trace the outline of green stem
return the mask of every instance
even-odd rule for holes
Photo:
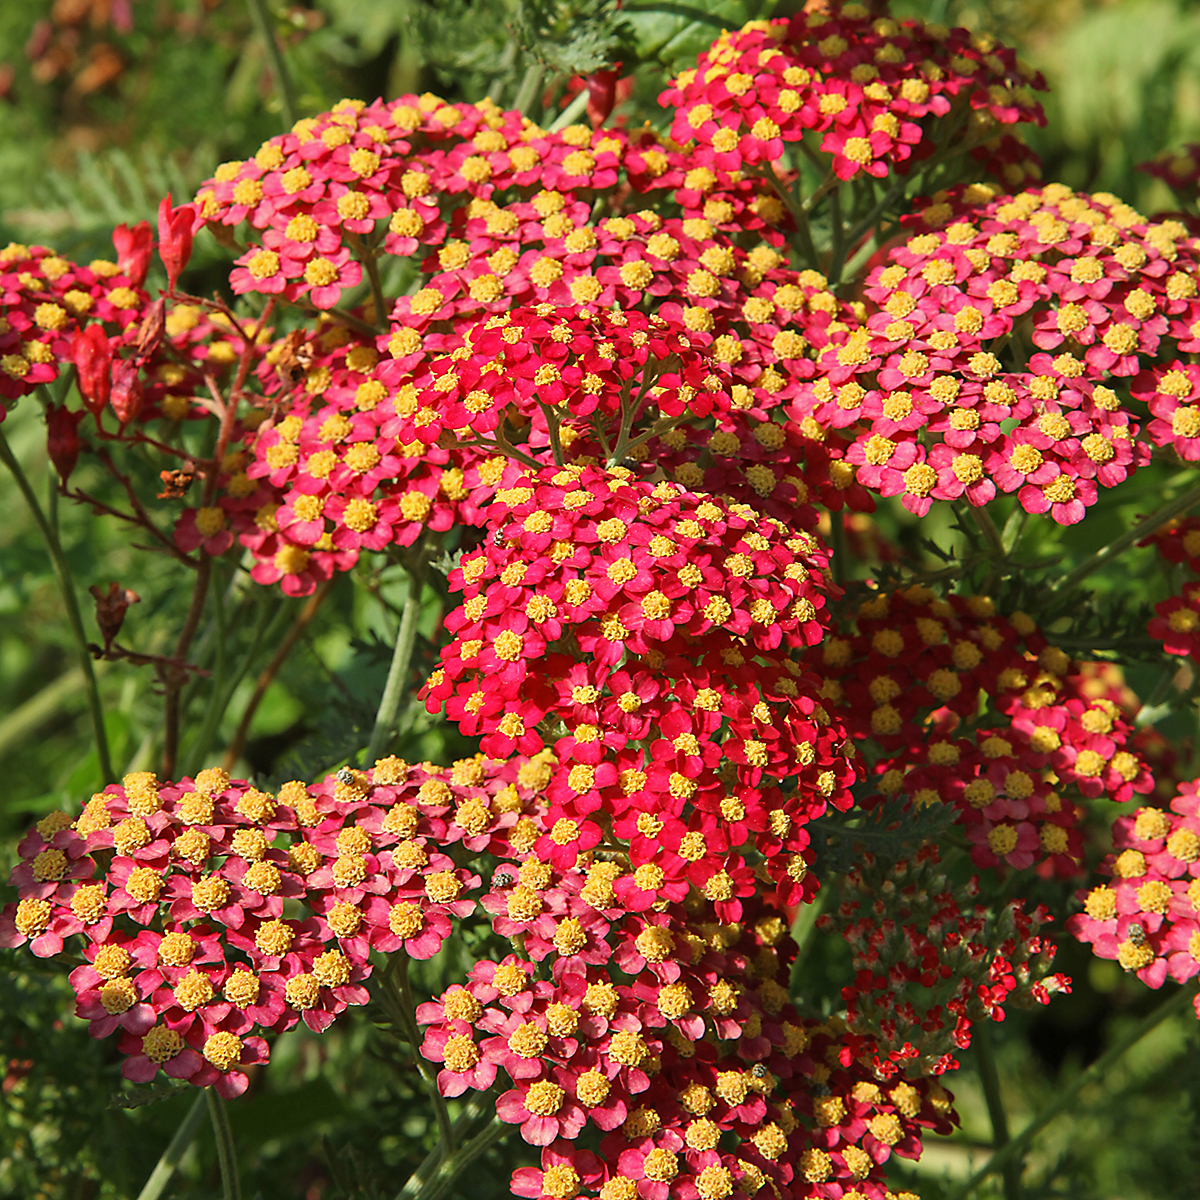
[[[1108,1051],[1084,1071],[1025,1127],[1019,1134],[991,1156],[987,1162],[960,1187],[950,1194],[947,1200],[963,1200],[972,1194],[981,1182],[1024,1154],[1038,1133],[1055,1118],[1075,1104],[1079,1095],[1088,1085],[1101,1081],[1108,1070],[1129,1050],[1147,1034],[1168,1018],[1185,1009],[1196,994],[1195,984],[1182,988],[1135,1026]]]
[[[998,1151],[1008,1144],[1010,1137],[1007,1118],[1000,1087],[1000,1081],[995,1059],[990,1024],[987,1020],[976,1023],[973,1030],[973,1047],[993,1131],[993,1149]],[[1021,1183],[1021,1164],[1018,1158],[1006,1163],[1004,1167],[1004,1200],[1019,1200]]]
[[[801,242],[800,250],[808,265],[815,270],[818,266],[817,256],[805,207],[779,177],[770,162],[764,162],[761,169],[764,177],[768,180],[794,220]]]
[[[386,332],[388,325],[388,312],[377,261],[376,257],[370,248],[362,244],[362,252],[360,260],[366,271],[369,280],[375,311],[375,321],[380,331]]]
[[[841,197],[841,184],[830,190],[830,211],[831,233],[830,263],[826,276],[831,287],[836,286],[840,281],[844,265],[847,244],[846,237],[847,231],[843,224]]]
[[[75,640],[92,722],[100,771],[104,785],[115,782],[101,701],[71,572],[60,542],[42,510],[30,482],[13,453],[5,435],[0,430],[0,459],[9,469],[23,495],[47,548],[64,603]]]
[[[537,96],[538,90],[542,80],[543,70],[541,63],[533,62],[527,68],[520,83],[513,104],[515,110],[527,116],[532,105]]]
[[[235,732],[227,747],[221,766],[228,772],[233,770],[246,739],[256,710],[286,659],[335,583],[332,577],[317,587],[296,617],[291,627],[279,642],[275,654],[260,674],[250,699],[247,703]],[[274,640],[289,609],[282,608],[269,629],[268,640]]]
[[[1056,591],[1067,591],[1103,565],[1110,559],[1119,554],[1168,521],[1200,502],[1200,483],[1166,504],[1089,557],[1051,586]]]
[[[162,769],[162,777],[169,780],[175,776],[178,754],[182,706],[182,691],[187,675],[179,668],[168,668],[165,679]],[[182,630],[176,643],[174,657],[181,662],[185,660],[203,612],[212,570],[212,557],[202,553],[194,584],[192,597]]]
[[[834,581],[839,585],[843,585],[846,577],[846,547],[844,511],[840,509],[836,510],[830,509],[830,535],[831,565]]]
[[[223,1194],[223,1200],[241,1200],[241,1191],[237,1165],[236,1150],[227,1111],[223,1101],[211,1086],[205,1089],[217,1147]]]
[[[157,1200],[168,1184],[184,1154],[192,1142],[204,1115],[205,1095],[203,1091],[198,1091],[189,1109],[138,1195],[137,1200]]]
[[[398,1007],[404,1027],[405,1036],[409,1042],[415,1063],[426,1085],[434,1111],[439,1133],[439,1141],[443,1157],[453,1152],[457,1143],[456,1134],[451,1124],[448,1109],[438,1087],[436,1075],[428,1062],[420,1053],[421,1036],[416,1021],[416,1009],[408,973],[408,956],[401,951],[395,954],[391,973],[396,984],[398,996]]]
[[[585,113],[589,98],[589,90],[585,87],[577,94],[563,111],[551,124],[549,128],[549,132],[556,132],[574,123],[576,119]]]
[[[1005,557],[1003,541],[1000,532],[990,514],[984,507],[972,507],[970,511],[973,518],[994,556],[1001,558]]]
[[[797,944],[797,950],[792,962],[789,974],[789,992],[794,998],[799,993],[801,971],[815,940],[817,930],[816,926],[830,892],[831,885],[826,884],[817,893],[812,902],[800,906],[792,931],[792,935]]]
[[[452,1155],[444,1159],[433,1173],[427,1177],[414,1191],[408,1191],[407,1186],[397,1195],[397,1200],[415,1197],[419,1200],[440,1200],[454,1185],[459,1177],[470,1164],[513,1129],[512,1125],[502,1122],[497,1116],[484,1129]]]
[[[395,727],[401,704],[405,696],[421,607],[424,581],[428,559],[423,547],[419,546],[414,564],[409,570],[409,585],[389,672],[365,758],[368,766],[383,756],[395,735]]]
[[[293,87],[282,50],[271,26],[271,20],[264,0],[247,0],[251,18],[259,35],[263,40],[275,79],[280,100],[281,112],[285,125],[285,130],[290,130],[296,119],[296,101]]]
[[[557,414],[550,405],[539,400],[538,403],[547,421],[549,439],[555,464],[561,467],[564,461],[563,457],[559,431],[560,427]]]
[[[217,642],[215,677],[208,707],[200,731],[190,747],[181,774],[194,775],[208,753],[235,691],[249,670],[265,638],[273,641],[285,623],[289,610],[281,605],[272,619],[270,598],[265,594],[260,597],[259,614],[248,646],[236,670],[222,685],[226,670],[224,649],[221,642]],[[218,618],[218,634],[224,639],[223,604],[217,603],[216,610]]]
[[[485,1111],[494,1110],[496,1096],[494,1092],[476,1092],[468,1101],[454,1122],[452,1130],[453,1135],[458,1142]],[[439,1166],[446,1155],[440,1141],[408,1179],[397,1198],[407,1200],[419,1193],[429,1175]]]

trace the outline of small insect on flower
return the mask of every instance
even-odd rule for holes
[[[356,777],[353,771],[348,767],[344,766],[336,772],[336,777],[339,783],[349,786],[356,782]]]
[[[1129,942],[1136,946],[1142,946],[1146,941],[1146,934],[1144,929],[1141,924],[1134,922],[1129,925],[1126,935]]]

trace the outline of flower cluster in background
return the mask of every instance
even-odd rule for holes
[[[972,846],[971,859],[979,867],[1037,867],[1039,873],[1072,876],[1079,870],[1083,854],[1078,820],[1084,799],[1100,796],[1123,803],[1150,792],[1154,782],[1137,744],[1129,717],[1111,697],[1088,695],[1087,678],[1064,652],[1049,644],[1027,613],[998,614],[989,597],[937,596],[929,589],[916,586],[893,593],[881,593],[859,605],[853,637],[827,638],[821,647],[825,698],[857,744],[878,747],[871,768],[871,793],[861,802],[868,807],[903,794],[915,808],[952,804]]]

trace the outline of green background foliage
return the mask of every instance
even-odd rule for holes
[[[91,19],[109,6],[31,0],[0,5],[0,80],[8,79],[0,131],[0,239],[44,243],[81,260],[109,253],[112,225],[151,217],[162,193],[186,198],[221,160],[245,156],[282,127],[281,103],[249,8],[238,0],[134,0],[128,33]],[[654,102],[666,75],[689,64],[720,30],[790,9],[777,0],[538,0],[313,0],[306,6],[268,2],[268,17],[285,50],[299,113],[319,112],[340,98],[432,90],[451,100],[490,98],[548,122],[561,110],[570,76],[619,60],[635,84],[618,116],[630,124],[665,124]],[[1076,188],[1114,191],[1148,212],[1172,207],[1169,193],[1135,164],[1200,135],[1200,10],[1179,0],[935,0],[899,2],[895,12],[990,30],[1012,44],[1049,79],[1048,127],[1030,134],[1047,174]],[[0,1197],[134,1197],[192,1101],[191,1094],[132,1092],[121,1082],[114,1048],[89,1039],[58,967],[9,950],[0,953]],[[246,1197],[392,1197],[433,1141],[432,1122],[412,1063],[373,1009],[317,1038],[302,1029],[284,1036],[234,1116]],[[0,762],[0,877],[7,877],[18,839],[33,819],[86,798],[100,781],[64,611],[40,541],[10,477],[0,477]],[[1024,1196],[1170,1200],[1195,1195],[1200,1153],[1200,1039],[1191,1016],[1162,1025],[1040,1139],[1028,1159]],[[406,592],[401,567],[381,561],[339,580],[259,706],[246,748],[246,768],[273,782],[333,769],[367,740]],[[1018,1013],[992,1031],[1010,1126],[1015,1132],[1160,999],[1067,938],[1059,959],[1076,990],[1039,1013]],[[126,531],[80,506],[57,502],[61,536],[80,589],[114,580],[140,593],[121,640],[144,653],[166,653],[183,599],[169,558],[132,547]],[[963,1129],[950,1139],[929,1139],[922,1163],[895,1176],[927,1200],[943,1200],[991,1152],[992,1130],[972,1053],[963,1055],[964,1071],[947,1081],[958,1097]],[[101,664],[100,682],[117,770],[149,768],[160,701],[151,675],[123,664]],[[246,670],[202,745],[203,710],[189,713],[183,763],[227,743],[271,649],[250,653],[263,598],[233,581],[222,565],[233,653]],[[1166,469],[1152,468],[1098,504],[1086,523],[1058,542],[1038,526],[1019,547],[1024,559],[1081,558],[1154,506]],[[1097,576],[1096,638],[1124,639],[1136,658],[1147,605],[1170,591],[1148,551],[1134,552],[1114,577]],[[29,403],[9,415],[5,431],[42,497],[52,494],[40,416]],[[415,706],[402,716],[402,756],[448,762],[467,748]],[[205,1125],[167,1194],[199,1198],[218,1194],[214,1147]],[[937,568],[922,538],[961,546],[961,532],[883,508],[881,531]],[[433,993],[464,971],[472,949],[457,939],[413,974],[418,992]],[[462,1192],[480,1200],[505,1193],[517,1147],[479,1163]],[[805,981],[823,979],[831,1006],[845,958],[818,937],[804,967]],[[431,661],[445,595],[428,591],[418,651]],[[197,245],[193,285],[219,286],[218,250],[207,237]],[[103,500],[114,483],[90,460],[71,482]],[[1127,676],[1142,696],[1152,692],[1164,668],[1151,654]],[[1037,884],[1036,896],[1065,915],[1074,885]],[[1195,738],[1194,710],[1162,729],[1174,739]],[[103,61],[120,67],[108,83],[91,88],[86,69]],[[1000,1195],[993,1179],[977,1195]],[[137,481],[148,498],[157,480]]]

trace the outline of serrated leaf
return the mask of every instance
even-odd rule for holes
[[[546,65],[565,75],[586,75],[611,63],[625,34],[626,21],[615,0],[521,0],[512,24],[513,37],[522,48]]]

